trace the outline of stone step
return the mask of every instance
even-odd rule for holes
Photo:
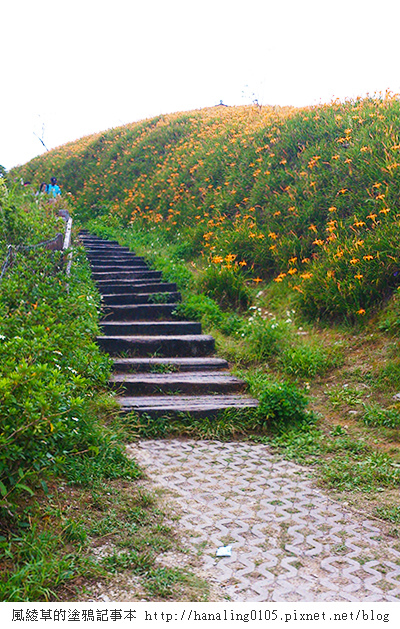
[[[147,322],[141,321],[115,322],[101,321],[100,326],[102,331],[105,336],[121,336],[134,335],[145,336],[174,335],[201,334],[201,323],[197,322],[183,321],[151,321]]]
[[[142,293],[130,292],[132,293],[114,294],[102,294],[102,303],[110,305],[116,304],[121,305],[128,305],[152,303],[175,303],[181,301],[181,296],[180,292],[146,293]]]
[[[151,321],[163,319],[168,320],[174,320],[175,318],[174,314],[176,309],[176,304],[153,304],[128,305],[105,305],[101,308],[104,315],[104,319],[108,321]]]
[[[111,376],[110,381],[113,388],[119,392],[124,392],[124,395],[129,396],[137,395],[172,394],[180,393],[181,394],[196,395],[200,394],[207,395],[216,393],[225,394],[242,392],[245,387],[245,383],[241,380],[231,375],[218,372],[208,372],[204,373],[200,372],[192,373],[181,372],[179,373],[157,373],[115,374]]]
[[[146,271],[139,270],[135,271],[120,271],[107,273],[98,271],[92,273],[93,280],[105,280],[142,279],[161,279],[161,272],[155,271]]]
[[[208,371],[223,370],[228,368],[228,364],[226,360],[215,357],[201,357],[197,358],[191,357],[182,357],[156,358],[152,357],[144,358],[114,358],[114,372],[125,372],[129,373],[136,372],[142,372],[160,373],[184,371],[201,371],[203,372]]]
[[[101,348],[112,356],[127,353],[131,356],[139,356],[143,357],[155,355],[167,357],[174,357],[191,356],[191,357],[211,355],[215,350],[215,341],[213,337],[209,335],[162,335],[154,336],[130,335],[128,336],[98,336],[97,341]]]
[[[174,416],[187,413],[193,416],[200,417],[214,417],[220,412],[229,409],[237,409],[256,408],[258,405],[258,400],[245,396],[236,395],[226,396],[220,395],[198,396],[172,396],[132,397],[123,397],[119,398],[122,412],[128,413],[134,411],[140,415],[145,413],[151,417],[170,416]]]
[[[99,281],[96,283],[100,293],[109,295],[112,294],[145,293],[170,293],[177,292],[177,287],[176,283],[160,282],[157,280],[150,280],[144,281],[140,280],[132,281],[133,280],[127,281],[122,280],[114,283]]]

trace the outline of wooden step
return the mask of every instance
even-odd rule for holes
[[[195,395],[201,394],[205,395],[217,393],[226,394],[241,392],[245,389],[245,383],[241,380],[231,375],[219,372],[180,372],[178,373],[166,373],[162,374],[158,373],[115,374],[111,376],[110,382],[114,389],[123,392],[125,396],[180,393],[182,394]]]
[[[168,416],[171,417],[182,414],[187,414],[198,417],[214,417],[220,412],[229,409],[240,409],[255,408],[259,405],[258,400],[245,396],[232,395],[230,396],[214,395],[206,396],[172,396],[127,397],[120,397],[119,402],[121,406],[121,410],[126,413],[134,411],[139,414],[146,414],[152,417]]]
[[[124,279],[116,280],[100,279],[96,280],[96,284],[100,292],[108,293],[107,287],[114,288],[112,287],[120,286],[126,288],[130,287],[134,289],[138,286],[147,285],[152,285],[156,284],[163,283],[159,278],[139,278],[135,279]],[[120,291],[125,293],[125,290]],[[108,291],[112,293],[112,290]]]
[[[117,322],[102,321],[100,324],[101,329],[105,336],[117,336],[138,335],[142,336],[163,335],[174,335],[201,334],[201,323],[188,321],[139,321]]]
[[[145,260],[143,258],[135,256],[111,256],[105,256],[103,257],[97,257],[89,258],[89,261],[92,268],[99,266],[110,265],[126,266],[130,266],[133,264],[137,265],[141,263],[146,264]]]
[[[104,249],[102,250],[97,250],[94,252],[86,251],[86,254],[90,261],[98,259],[101,262],[108,260],[115,260],[113,259],[122,260],[140,260],[144,261],[144,258],[135,254],[134,252],[126,250],[121,251],[116,249],[111,252]]]
[[[130,270],[126,271],[121,271],[107,273],[107,272],[96,271],[91,274],[94,280],[114,280],[133,279],[131,280],[140,279],[161,279],[161,272],[148,270],[146,271],[139,270],[135,271]]]
[[[103,304],[111,305],[115,304],[122,305],[147,304],[148,303],[176,303],[182,300],[180,292],[146,293],[142,293],[130,292],[132,293],[112,294],[102,294],[101,298]]]
[[[212,354],[215,350],[215,341],[213,337],[209,335],[169,335],[147,336],[131,335],[133,336],[98,336],[97,341],[101,348],[112,356],[127,353],[131,356],[142,356],[142,357],[155,355],[167,357],[193,356],[206,356]]]
[[[114,358],[114,371],[119,373],[124,372],[128,373],[141,372],[162,373],[184,371],[207,371],[223,370],[228,368],[228,364],[226,360],[216,357],[171,357],[165,358],[151,357],[139,358]]]
[[[120,246],[118,242],[114,240],[107,240],[100,238],[84,236],[85,235],[80,235],[79,237],[81,241],[85,246],[86,247],[88,247],[92,245],[116,245]]]
[[[177,305],[175,304],[155,304],[147,303],[149,304],[127,305],[104,305],[102,308],[102,312],[106,321],[153,321],[162,319],[167,320],[172,320],[176,319],[175,314],[174,315]]]
[[[119,245],[102,245],[89,245],[85,247],[88,256],[92,256],[95,254],[101,254],[106,253],[107,255],[111,255],[115,253],[129,253],[130,251],[128,247],[122,247]]]
[[[146,271],[150,270],[147,264],[142,261],[133,260],[128,264],[91,264],[92,273],[101,272],[117,272],[124,271],[122,272],[133,270],[133,271],[142,270]]]
[[[164,282],[160,282],[157,280],[141,280],[131,281],[121,280],[114,283],[97,282],[97,287],[100,293],[107,295],[114,294],[133,293],[169,293],[178,292],[176,283]]]
[[[125,392],[117,397],[123,413],[134,412],[154,417],[164,416],[173,417],[182,414],[189,414],[196,417],[214,417],[223,411],[233,409],[244,411],[258,406],[258,401],[242,393],[245,383],[227,372],[228,364],[225,360],[214,357],[215,342],[212,336],[201,334],[201,324],[197,322],[180,321],[175,313],[180,294],[175,283],[161,281],[162,274],[149,268],[144,260],[126,247],[120,247],[116,241],[111,242],[85,233],[82,238],[92,270],[92,275],[102,296],[102,311],[104,316],[101,326],[103,334],[96,337],[100,347],[114,357],[114,371],[109,383],[118,393]],[[168,303],[152,303],[152,299],[168,299]]]

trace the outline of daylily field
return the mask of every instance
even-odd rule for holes
[[[306,108],[276,107],[218,107],[162,116],[83,138],[33,160],[17,173],[39,182],[56,173],[65,191],[70,193],[82,219],[107,214],[119,217],[124,225],[131,223],[181,244],[182,254],[186,259],[200,258],[219,269],[227,267],[247,280],[268,280],[284,284],[297,293],[301,309],[312,317],[356,320],[368,315],[399,286],[399,225],[400,159],[399,98],[390,94],[377,97],[339,102]]]

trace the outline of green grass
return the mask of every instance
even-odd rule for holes
[[[400,428],[400,412],[399,405],[388,408],[383,408],[376,404],[364,405],[363,422],[368,426],[379,426],[391,428]]]
[[[165,511],[159,507],[159,497],[131,483],[95,479],[84,487],[70,483],[61,487],[61,479],[51,485],[51,492],[34,501],[19,514],[18,531],[0,538],[0,546],[3,558],[0,574],[0,596],[3,601],[79,600],[86,588],[89,592],[93,582],[102,583],[105,588],[115,575],[139,576],[138,597],[142,587],[151,601],[155,597],[167,600],[177,600],[180,595],[187,600],[208,600],[208,585],[194,575],[190,567],[170,569],[162,565],[162,555],[168,551],[180,552],[179,539],[167,523]],[[106,557],[95,552],[99,545],[107,545]]]

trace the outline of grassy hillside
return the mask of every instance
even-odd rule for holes
[[[177,281],[184,297],[181,313],[190,318],[201,318],[206,329],[215,335],[219,353],[228,358],[273,415],[276,411],[278,432],[256,436],[284,449],[285,455],[312,465],[324,485],[341,492],[360,509],[399,526],[400,516],[396,498],[399,484],[400,403],[394,397],[400,390],[399,334],[400,326],[399,274],[400,102],[396,97],[386,96],[306,108],[224,107],[168,115],[114,129],[69,144],[36,159],[12,173],[38,183],[56,174],[75,208],[75,216],[100,235],[116,238],[154,263],[169,280]],[[232,423],[190,426],[191,434],[228,439],[246,431],[237,416]],[[133,419],[125,434],[161,436],[156,425],[147,426]],[[303,409],[307,396],[314,415],[294,426],[295,409]]]
[[[133,222],[140,229],[151,230],[171,242],[180,243],[182,257],[193,259],[200,256],[224,275],[235,272],[247,279],[266,279],[285,284],[296,294],[300,307],[312,317],[356,320],[369,314],[399,286],[399,224],[398,201],[400,189],[400,130],[398,125],[400,103],[397,97],[385,96],[299,109],[271,107],[220,107],[159,117],[84,138],[40,157],[18,170],[18,174],[37,183],[55,174],[75,203],[83,220],[99,215],[114,215],[125,225]]]

